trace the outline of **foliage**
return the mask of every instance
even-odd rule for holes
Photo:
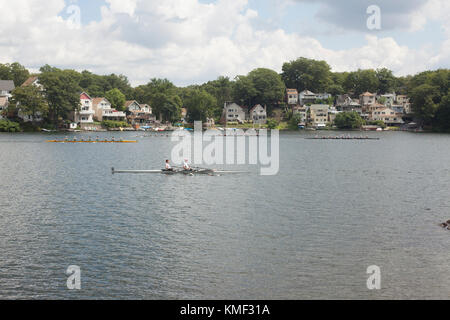
[[[124,106],[125,106],[126,98],[124,94],[123,94],[119,89],[115,88],[106,92],[105,97],[111,104],[111,106],[117,110],[121,111],[125,111]]]
[[[206,122],[207,117],[212,117],[214,108],[217,104],[216,98],[204,90],[194,89],[189,92],[187,96],[184,100],[184,106],[188,109],[187,116],[188,122],[192,123],[195,121],[199,121]]]
[[[13,80],[16,87],[20,86],[27,80],[30,75],[29,71],[23,66],[20,64],[16,62],[15,62],[11,64],[0,64],[0,79],[3,80]]]
[[[32,86],[18,87],[13,91],[12,96],[12,106],[17,109],[19,108],[22,113],[26,115],[31,115],[34,120],[38,113],[44,117],[48,110],[48,106],[46,101],[42,93],[37,86],[30,85]]]
[[[113,128],[128,127],[129,125],[128,123],[124,121],[119,121],[105,120],[101,122],[101,125],[106,128]]]
[[[289,127],[289,128],[293,130],[298,129],[298,126],[302,121],[303,120],[301,115],[299,114],[294,114],[291,118],[288,123]]]
[[[285,84],[289,88],[295,88],[300,92],[306,90],[306,89],[315,92],[325,92],[332,84],[332,78],[331,69],[327,62],[314,60],[301,57],[293,61],[285,63],[282,68],[282,78]]]
[[[354,112],[346,112],[338,113],[336,116],[335,121],[335,125],[340,129],[360,129],[364,122],[357,112],[353,111]]]
[[[267,122],[267,127],[270,129],[276,129],[278,127],[279,123],[276,119],[268,119]]]
[[[10,121],[8,120],[3,119],[1,120],[0,121],[0,132],[19,132],[21,131],[19,123]]]

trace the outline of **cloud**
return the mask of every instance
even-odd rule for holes
[[[180,85],[205,82],[221,75],[233,77],[239,74],[245,74],[257,67],[267,67],[281,72],[282,63],[302,56],[328,61],[335,71],[354,70],[358,68],[368,68],[387,67],[402,75],[420,71],[437,66],[448,65],[450,48],[450,41],[443,42],[439,51],[426,47],[414,50],[400,45],[391,37],[367,36],[365,46],[343,50],[329,50],[313,37],[287,32],[282,29],[260,28],[257,23],[258,12],[249,7],[247,0],[219,0],[213,3],[204,3],[197,0],[167,0],[163,2],[154,0],[107,0],[107,4],[101,8],[101,19],[77,29],[72,28],[68,22],[59,16],[65,5],[63,0],[50,0],[42,9],[38,0],[16,0],[11,3],[7,0],[0,0],[0,6],[6,10],[0,29],[0,62],[19,61],[28,67],[37,68],[47,63],[65,68],[87,69],[97,73],[122,73],[129,77],[133,85],[145,83],[152,77],[166,77]],[[444,0],[430,0],[435,6],[425,6],[419,17],[438,19],[446,18],[442,12],[445,8]],[[436,10],[436,3],[444,7]]]

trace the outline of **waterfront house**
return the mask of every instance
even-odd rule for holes
[[[364,113],[367,114],[368,114],[368,119],[371,120],[372,118],[373,113],[377,111],[382,110],[387,108],[385,105],[377,103],[375,103],[371,105],[366,105],[362,108]]]
[[[286,89],[286,100],[289,106],[290,105],[297,105],[299,101],[299,95],[297,89]]]
[[[402,114],[400,114],[396,113],[393,109],[389,108],[385,108],[383,109],[377,110],[372,113],[372,120],[375,121],[382,121],[387,125],[400,125],[404,123],[402,119]]]
[[[308,108],[307,106],[303,106],[297,105],[292,108],[292,111],[293,115],[299,115],[301,116],[301,120],[302,122],[306,122],[307,120],[307,114]]]
[[[386,101],[383,104],[388,107],[390,107],[395,104],[396,100],[396,95],[395,93],[391,93],[389,94],[384,94],[379,96],[378,99],[383,99]]]
[[[360,95],[360,103],[362,107],[372,105],[376,103],[376,94],[373,94],[369,92],[366,92]]]
[[[94,112],[94,119],[100,122],[105,120],[122,121],[126,121],[126,115],[124,112],[116,110],[117,109],[112,108],[111,103],[105,98],[101,97],[97,97],[92,99],[92,105]]]
[[[255,124],[266,124],[267,122],[267,112],[266,107],[263,107],[259,104],[251,108],[249,112],[249,119]]]
[[[222,118],[222,122],[228,123],[231,122],[236,122],[243,123],[246,121],[247,117],[247,108],[240,106],[237,104],[233,102],[225,102],[224,107]]]
[[[317,98],[316,94],[308,90],[303,90],[299,95],[299,101],[301,105],[310,104],[316,103],[315,102]]]
[[[151,106],[147,104],[140,104],[136,101],[132,100],[133,101],[127,101],[125,105],[128,113],[128,117],[127,118],[129,123],[133,125],[137,125],[148,124],[156,122],[156,117],[157,116],[153,115]]]
[[[74,114],[74,121],[75,123],[86,124],[90,124],[94,123],[94,116],[95,112],[93,108],[93,100],[86,92],[82,92],[80,95],[80,109],[75,111]]]
[[[12,92],[15,88],[14,82],[11,80],[0,80],[0,97],[7,97],[8,99],[11,98],[12,95],[11,94]]]
[[[314,104],[309,107],[310,113],[310,123],[315,127],[325,127],[328,122],[328,114],[329,106],[325,104]]]

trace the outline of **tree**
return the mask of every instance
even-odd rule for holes
[[[25,67],[20,64],[16,62],[15,62],[11,64],[0,64],[0,79],[5,80],[13,80],[16,87],[18,87],[22,85],[28,78],[30,76],[29,72]]]
[[[181,115],[182,102],[181,98],[177,95],[171,95],[167,93],[156,93],[152,99],[152,105],[154,113],[161,116],[162,120],[165,121],[174,122],[179,120]]]
[[[267,127],[270,129],[276,129],[278,127],[279,123],[276,119],[268,119],[267,122]]]
[[[257,95],[257,91],[252,82],[248,77],[244,76],[238,76],[235,78],[235,82],[233,86],[233,99],[242,105],[250,106]]]
[[[39,82],[44,86],[44,95],[48,103],[50,116],[57,128],[59,119],[60,118],[67,119],[70,113],[79,109],[80,101],[80,93],[81,89],[72,71],[64,71],[54,68],[45,65],[41,70],[41,74],[39,77]]]
[[[216,98],[204,90],[195,89],[191,91],[188,97],[184,101],[184,105],[187,109],[187,117],[189,122],[199,121],[206,122],[207,117],[212,117],[214,113],[214,108],[217,104]]]
[[[44,117],[48,110],[48,105],[39,88],[35,86],[31,85],[32,86],[18,87],[13,91],[12,96],[12,103],[15,108],[20,108],[20,110],[23,114],[32,116],[34,123],[37,113]]]
[[[282,68],[282,78],[285,84],[289,88],[295,88],[300,92],[307,89],[314,92],[324,92],[333,83],[332,78],[331,69],[327,62],[314,60],[301,57],[296,60],[285,63]]]
[[[115,88],[111,90],[110,90],[105,94],[105,98],[111,103],[112,107],[120,111],[124,111],[124,106],[126,101],[126,97],[125,96],[119,89]]]
[[[432,86],[428,84],[423,84],[411,90],[412,109],[416,117],[420,120],[427,125],[431,125],[432,123],[439,104],[440,103],[439,90],[437,87]]]
[[[302,121],[303,120],[301,115],[299,114],[293,114],[290,120],[289,121],[289,128],[293,130],[296,129],[298,129],[298,126]]]
[[[353,111],[354,112],[346,112],[338,113],[336,116],[335,121],[334,121],[336,126],[340,129],[356,129],[361,128],[364,122],[357,112]]]
[[[363,70],[359,69],[358,71],[352,72],[349,73],[346,78],[343,85],[346,92],[351,92],[354,96],[358,96],[363,93],[368,91],[371,92],[378,92],[379,82],[376,72],[371,69]]]
[[[256,91],[256,95],[252,104],[253,105],[259,104],[268,106],[270,110],[270,108],[276,105],[284,99],[285,90],[285,86],[279,74],[272,70],[263,68],[259,68],[252,71],[248,74],[248,79],[253,85]]]
[[[378,80],[379,85],[378,86],[378,93],[387,93],[392,91],[395,83],[395,78],[391,70],[390,70],[386,68],[376,69],[376,76]]]

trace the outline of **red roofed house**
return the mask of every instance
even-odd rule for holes
[[[95,113],[93,107],[93,101],[91,97],[85,92],[84,92],[80,94],[80,108],[79,112],[78,110],[74,112],[74,122],[82,124],[93,123],[94,123],[94,115]]]

